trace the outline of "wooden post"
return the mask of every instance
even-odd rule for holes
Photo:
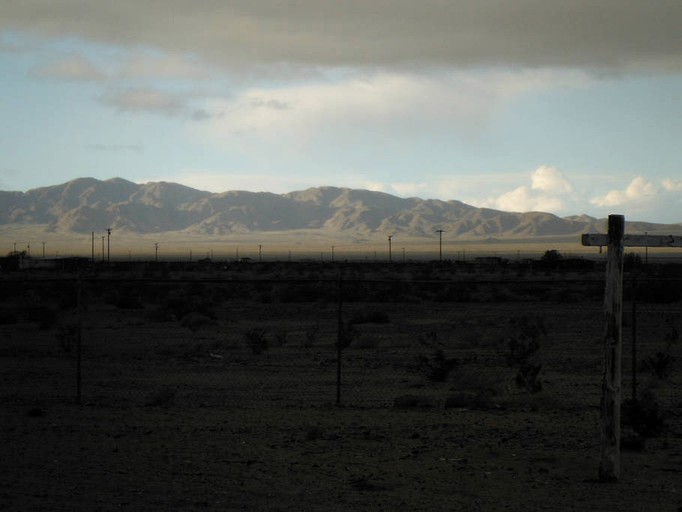
[[[82,329],[83,319],[82,307],[83,309],[82,300],[82,280],[79,272],[77,280],[77,316],[76,345],[76,404],[81,406],[82,400]]]
[[[622,331],[623,265],[624,241],[624,215],[610,215],[608,219],[608,248],[605,299],[604,365],[602,388],[601,419],[601,457],[599,469],[599,481],[618,481],[620,474],[620,417],[621,395]]]
[[[342,308],[343,303],[342,300],[342,279],[339,275],[337,292],[338,294],[338,308],[337,315],[338,313],[337,324],[337,371],[336,394],[336,404],[341,405],[341,365],[342,353],[345,335],[344,332]]]
[[[600,246],[608,246],[605,301],[605,326],[604,343],[605,359],[602,390],[601,417],[601,458],[598,477],[602,481],[618,481],[620,472],[620,415],[621,393],[623,282],[623,255],[625,246],[640,247],[682,247],[682,236],[676,235],[652,236],[647,233],[643,235],[633,234],[628,236],[624,232],[624,217],[620,215],[610,215],[608,219],[608,234],[582,234],[582,246]],[[635,295],[635,282],[633,278],[633,397],[636,397],[636,377],[634,373],[636,361],[635,319],[636,312]]]

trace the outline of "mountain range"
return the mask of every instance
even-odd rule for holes
[[[562,218],[549,213],[537,212],[516,213],[475,207],[456,200],[401,198],[381,192],[335,187],[321,187],[281,194],[262,192],[234,191],[212,193],[169,182],[154,182],[138,184],[119,178],[103,181],[92,178],[79,178],[60,185],[38,188],[23,192],[0,191],[0,225],[41,225],[47,231],[88,233],[109,227],[118,231],[140,234],[175,232],[181,234],[222,235],[299,230],[314,230],[364,236],[374,233],[432,237],[440,229],[445,230],[450,238],[467,239],[525,239],[539,237],[575,237],[582,233],[605,231],[606,221],[585,215]],[[628,221],[628,230],[632,232],[664,232],[668,234],[681,226]]]

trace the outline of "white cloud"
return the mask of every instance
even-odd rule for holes
[[[71,81],[98,81],[106,79],[106,74],[87,58],[79,55],[72,55],[65,57],[61,57],[44,64],[36,68],[32,72],[34,75],[44,79],[55,79]]]
[[[135,88],[129,89],[112,91],[103,95],[101,99],[103,103],[123,111],[149,112],[168,115],[176,115],[184,113],[188,108],[186,104],[186,98],[156,89],[148,88]]]
[[[539,166],[530,176],[530,186],[524,185],[518,186],[510,191],[504,192],[499,195],[481,199],[475,199],[470,202],[478,207],[487,207],[506,211],[523,212],[532,211],[557,212],[565,209],[565,200],[573,191],[573,186],[559,169],[548,166]]]
[[[657,187],[651,182],[640,176],[634,178],[626,188],[621,190],[612,190],[602,196],[595,197],[590,201],[593,205],[601,207],[612,206],[619,206],[629,204],[636,204],[650,199],[657,194]]]
[[[135,78],[170,79],[203,80],[211,77],[210,68],[198,61],[198,59],[183,55],[171,54],[162,54],[155,52],[154,54],[146,53],[139,55],[133,55],[125,61],[120,72],[121,76],[125,78]]]
[[[665,190],[671,192],[678,192],[682,191],[682,180],[675,180],[667,178],[662,181],[662,184]]]
[[[560,210],[563,205],[560,199],[556,197],[538,195],[534,193],[526,186],[520,186],[513,190],[494,198],[490,198],[479,203],[478,205],[505,211],[519,212],[536,211],[543,211],[548,212]]]
[[[435,134],[440,136],[447,131],[456,136],[475,137],[484,129],[500,107],[521,94],[560,85],[575,86],[586,82],[585,74],[572,72],[527,71],[523,72],[480,72],[470,73],[447,73],[421,76],[410,74],[376,73],[361,77],[357,76],[334,81],[284,85],[278,88],[253,87],[234,94],[234,98],[206,100],[202,108],[212,114],[212,119],[202,127],[203,133],[224,145],[226,139],[237,137],[256,140],[283,141],[286,146],[304,146],[313,139],[317,140],[333,132],[336,142],[349,139],[374,140],[390,132],[393,137],[408,135],[412,138],[425,138]]]
[[[390,189],[395,193],[400,196],[418,196],[427,190],[427,183],[390,183]]]
[[[556,194],[565,194],[573,191],[573,187],[560,170],[553,167],[545,166],[541,166],[535,170],[531,178],[532,182],[531,188],[545,193]]]
[[[280,193],[302,188],[309,187],[293,176],[266,174],[254,172],[250,173],[200,169],[186,169],[175,174],[141,181],[165,181],[174,182],[200,190],[204,190],[217,193],[234,190],[259,191],[264,191]]]

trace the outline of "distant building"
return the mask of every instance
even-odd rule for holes
[[[474,261],[476,265],[493,267],[502,265],[507,263],[507,260],[500,257],[494,256],[486,256],[482,257],[474,257]]]
[[[72,257],[37,258],[33,258],[28,256],[24,256],[19,259],[18,270],[28,270],[32,269],[41,270],[75,270],[90,264],[90,258],[72,256]]]

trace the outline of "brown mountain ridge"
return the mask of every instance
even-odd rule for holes
[[[558,237],[571,237],[588,232],[604,232],[606,221],[583,215],[562,218],[545,212],[508,212],[471,206],[456,200],[401,198],[386,193],[338,187],[321,187],[281,194],[265,192],[231,191],[220,193],[201,191],[175,183],[157,182],[138,184],[119,178],[102,181],[92,178],[79,178],[60,185],[38,188],[23,192],[0,191],[0,225],[44,225],[46,230],[85,233],[101,230],[105,227],[136,234],[171,232],[211,235],[300,230],[320,230],[358,235],[377,233],[413,236],[433,236],[437,229],[446,230],[451,238],[468,239]],[[628,231],[671,232],[681,226],[636,222],[629,222]]]

